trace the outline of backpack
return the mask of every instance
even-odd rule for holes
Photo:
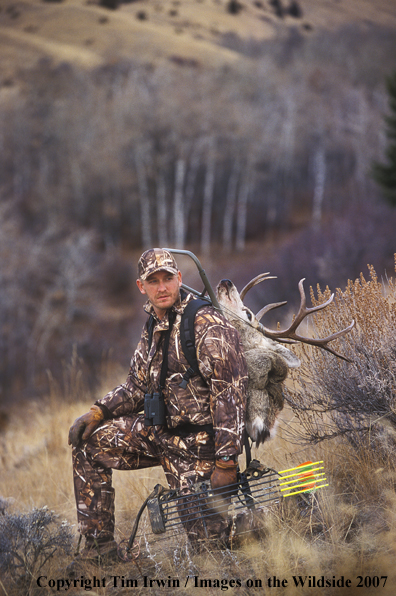
[[[180,329],[180,336],[182,351],[189,365],[189,367],[184,374],[181,382],[179,386],[185,390],[189,381],[192,377],[200,373],[196,353],[194,327],[195,317],[198,310],[206,306],[211,305],[211,303],[208,299],[196,298],[188,303],[185,308],[181,318]],[[155,319],[151,314],[148,323],[148,351],[150,351],[152,341]]]

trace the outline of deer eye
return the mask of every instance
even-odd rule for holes
[[[245,310],[245,312],[250,322],[251,320],[252,322],[252,317],[253,319],[251,312],[249,310]]]

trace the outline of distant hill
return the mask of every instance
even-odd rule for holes
[[[376,25],[396,28],[396,8],[393,0],[240,0],[139,0],[119,4],[117,9],[112,10],[99,6],[96,0],[7,0],[0,11],[0,52],[2,57],[0,71],[3,81],[14,74],[17,68],[33,67],[41,59],[47,57],[56,62],[70,62],[85,70],[120,60],[131,60],[146,63],[156,63],[176,57],[183,64],[198,63],[209,68],[238,63],[247,59],[243,55],[223,46],[223,36],[236,36],[243,42],[268,40],[284,34],[287,29],[296,28],[306,35],[312,35],[323,29],[332,30],[352,24],[364,26]]]

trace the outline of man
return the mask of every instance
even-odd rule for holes
[[[137,284],[140,291],[148,300],[144,307],[149,316],[133,358],[126,381],[93,405],[88,413],[77,419],[70,429],[69,444],[73,445],[74,484],[80,533],[85,536],[86,542],[82,557],[95,558],[97,551],[103,556],[115,554],[117,545],[114,540],[114,490],[111,483],[112,469],[129,470],[162,465],[170,488],[176,489],[201,480],[211,479],[213,488],[219,488],[236,482],[237,457],[241,453],[246,401],[247,368],[237,332],[218,311],[209,305],[200,309],[195,318],[195,341],[200,374],[191,377],[187,384],[181,382],[189,365],[181,349],[180,324],[182,313],[194,296],[181,290],[182,276],[171,253],[162,249],[149,249],[139,259]],[[160,418],[146,419],[152,414],[147,404],[155,395],[160,403]],[[221,534],[225,528],[224,522],[213,519],[213,527]],[[142,412],[146,401],[146,417]],[[190,538],[194,532],[188,527]]]

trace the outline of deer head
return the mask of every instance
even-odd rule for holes
[[[268,349],[277,352],[284,357],[289,367],[299,366],[300,362],[293,353],[277,342],[291,343],[300,342],[316,346],[325,350],[344,360],[349,361],[348,359],[335,351],[328,344],[333,340],[349,332],[354,327],[354,321],[347,327],[325,338],[318,339],[305,337],[297,333],[297,329],[305,317],[327,307],[333,300],[334,294],[324,303],[310,308],[306,307],[306,298],[303,286],[304,279],[300,280],[298,286],[300,294],[300,309],[288,328],[281,330],[272,330],[259,323],[263,316],[269,311],[286,304],[286,302],[273,303],[265,306],[256,315],[242,303],[247,293],[251,288],[265,280],[275,278],[267,273],[263,273],[251,280],[239,293],[233,283],[229,280],[221,280],[216,289],[218,301],[225,315],[237,328],[243,336],[252,335],[247,329],[255,329],[267,343]]]
[[[247,291],[255,284],[246,286],[239,294],[233,282],[227,279],[220,281],[216,289],[217,298],[223,312],[226,317],[239,331],[245,349],[259,348],[270,353],[275,353],[283,357],[289,367],[294,368],[300,366],[300,361],[293,352],[266,335],[263,331],[263,327],[258,319],[250,309],[243,304],[243,299]],[[267,274],[263,274],[257,278],[256,283],[270,278]]]

